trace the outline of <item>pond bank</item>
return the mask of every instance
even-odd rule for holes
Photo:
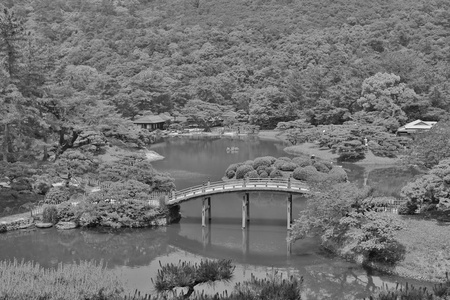
[[[307,155],[309,156],[313,155],[318,158],[333,161],[337,161],[339,156],[328,148],[322,147],[315,143],[310,143],[309,142],[287,147],[284,149],[287,153],[295,155]],[[381,157],[373,155],[372,151],[368,150],[364,159],[354,162],[354,164],[363,166],[368,165],[375,165],[390,166],[398,164],[401,160],[398,158]]]

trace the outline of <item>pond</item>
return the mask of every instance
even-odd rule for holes
[[[82,260],[102,260],[123,278],[129,291],[139,290],[144,293],[151,293],[153,289],[151,278],[155,277],[160,263],[187,261],[195,262],[207,258],[221,258],[232,259],[236,267],[233,281],[227,284],[220,283],[213,286],[199,287],[210,293],[231,290],[235,282],[249,279],[252,274],[261,277],[275,271],[304,277],[304,299],[360,299],[384,283],[393,285],[396,281],[405,282],[403,278],[382,275],[369,272],[352,263],[332,257],[321,251],[317,240],[309,239],[296,242],[288,252],[286,221],[286,194],[252,193],[250,197],[250,223],[246,229],[241,229],[241,209],[242,193],[212,196],[212,221],[205,227],[201,227],[201,200],[194,200],[181,204],[182,220],[165,228],[112,230],[106,229],[81,229],[66,231],[59,231],[55,229],[18,231],[0,235],[0,260],[9,259],[32,260],[46,267],[54,266],[60,262],[70,262]],[[227,138],[208,138],[198,139],[177,137],[168,139],[148,147],[166,158],[152,163],[156,169],[171,173],[179,190],[208,180],[220,181],[228,165],[262,156],[289,156],[283,150],[287,145],[280,141],[261,140],[255,137]],[[392,171],[378,174],[384,181],[369,174],[364,175],[364,169],[353,165],[345,165],[351,179],[363,185],[365,176],[369,176],[367,182],[375,182],[382,186],[386,181],[385,176]],[[305,206],[305,199],[297,195],[293,200],[294,217]],[[227,152],[227,147],[238,147],[239,151]],[[379,193],[397,193],[392,188]]]

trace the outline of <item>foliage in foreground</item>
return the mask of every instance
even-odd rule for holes
[[[394,288],[383,288],[372,296],[367,299],[372,300],[395,300],[399,299],[406,300],[443,300],[450,299],[450,281],[448,271],[446,274],[447,280],[443,283],[435,284],[432,289],[428,289],[425,287],[416,287],[407,283],[405,286],[400,286],[398,285]]]
[[[38,264],[31,262],[19,262],[15,260],[11,262],[0,261],[0,299],[63,299],[67,300],[90,299],[94,299],[98,295],[100,290],[105,299],[111,298],[119,295],[123,293],[123,288],[119,279],[106,270],[103,263],[96,263],[83,261],[77,264],[60,264],[55,268],[45,269]]]
[[[183,298],[189,298],[194,291],[194,287],[199,284],[206,283],[211,283],[217,281],[229,281],[232,277],[234,268],[231,263],[231,260],[220,260],[216,261],[206,260],[201,262],[192,264],[188,262],[179,262],[177,265],[172,263],[164,265],[160,265],[161,267],[154,282],[155,289],[159,293],[163,293],[172,291],[178,287],[186,287],[188,288],[187,292],[183,295]]]
[[[317,236],[321,238],[322,246],[331,251],[340,255],[359,260],[364,264],[378,262],[393,265],[402,259],[405,252],[404,247],[394,239],[394,233],[401,228],[399,223],[389,214],[376,212],[373,206],[370,189],[360,189],[349,183],[314,187],[315,193],[312,193],[307,203],[307,208],[300,212],[299,218],[294,221],[291,238],[295,240],[304,238],[308,236]]]
[[[430,205],[434,205],[436,209],[442,209],[440,210],[450,209],[450,190],[449,186],[450,182],[450,159],[444,159],[432,168],[429,173],[424,175],[409,183],[402,189],[402,196],[415,205],[421,205],[425,204]]]

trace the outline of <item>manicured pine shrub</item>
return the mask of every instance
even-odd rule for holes
[[[295,157],[291,160],[295,163],[300,167],[304,167],[308,166],[312,164],[312,162],[309,158],[299,157]]]
[[[249,178],[259,178],[258,172],[255,170],[248,172],[247,175]]]
[[[268,178],[269,176],[267,172],[265,171],[264,171],[260,173],[259,176],[261,178]]]
[[[280,166],[279,169],[283,171],[293,171],[299,166],[296,163],[292,162],[286,162]]]
[[[316,161],[313,165],[316,169],[319,172],[324,173],[328,173],[330,171],[323,163]]]
[[[242,163],[234,163],[236,164],[232,164],[226,169],[225,173],[228,178],[233,178],[234,174],[235,174],[238,167],[244,164]],[[229,171],[230,172],[232,171],[234,172],[233,176],[230,177],[229,175]]]
[[[274,170],[270,173],[270,178],[282,178],[283,176],[282,172],[279,170],[276,169]]]
[[[329,172],[328,175],[328,179],[333,182],[345,182],[349,179],[348,178],[346,171],[341,167],[334,166]]]
[[[267,167],[273,165],[271,164],[277,160],[273,157],[267,156],[265,157],[259,157],[255,159],[254,158],[253,164],[253,168],[257,170],[261,167]]]
[[[55,224],[58,222],[58,212],[57,208],[53,205],[49,206],[46,206],[43,211],[43,218],[42,216],[43,222]]]
[[[230,170],[226,172],[226,176],[229,180],[230,179],[234,178],[235,174],[235,171],[231,170]]]
[[[240,166],[239,166],[236,171],[236,179],[243,179],[248,172],[253,171],[254,171],[253,167],[250,165],[245,164]]]
[[[278,160],[282,160],[287,162],[291,162],[293,160],[291,158],[287,157],[281,157],[279,158],[278,159]]]
[[[276,170],[276,168],[272,166],[268,167],[264,170],[268,173],[267,174],[271,175],[270,174],[275,170]]]
[[[257,168],[254,169],[258,172],[259,175],[261,172],[265,172],[267,167],[267,166],[262,165]]]
[[[307,181],[314,180],[312,179],[317,177],[319,172],[317,171],[315,167],[311,166],[307,166],[303,168],[296,168],[293,173],[293,178],[298,180]]]

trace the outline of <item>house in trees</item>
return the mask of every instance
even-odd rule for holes
[[[408,123],[403,126],[399,127],[397,131],[397,135],[407,135],[416,133],[426,131],[432,128],[437,122],[435,121],[429,121],[415,120],[415,121]]]
[[[147,115],[149,116],[144,116],[137,119],[137,120],[133,121],[133,123],[139,126],[144,129],[148,129],[151,131],[158,129],[163,130],[164,128],[165,123],[169,121],[169,120],[160,116],[156,115]]]

